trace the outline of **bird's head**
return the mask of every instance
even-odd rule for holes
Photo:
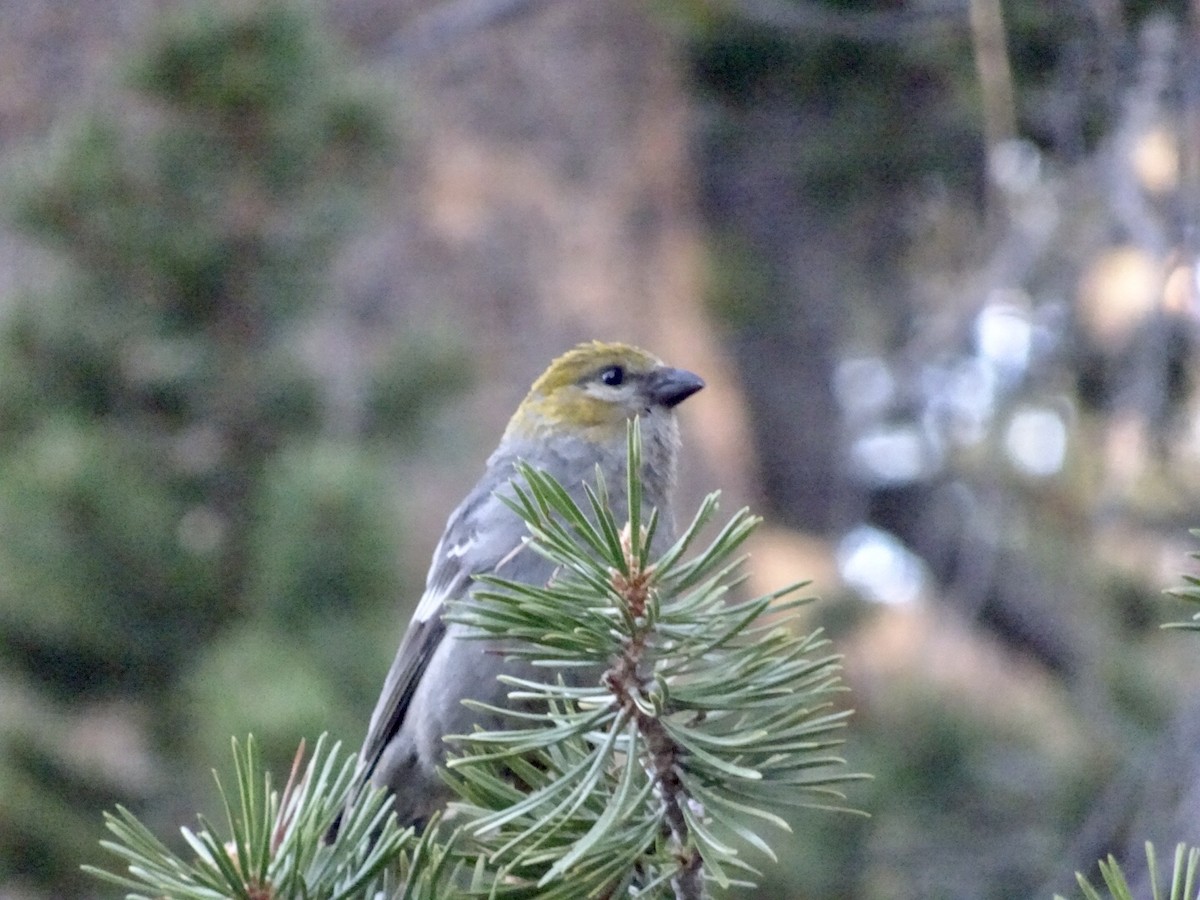
[[[662,418],[673,419],[672,410],[681,402],[704,387],[703,379],[688,371],[670,367],[651,354],[629,344],[593,342],[581,344],[554,360],[536,381],[510,421],[505,434],[506,438],[533,440],[546,434],[565,433],[596,443],[624,438],[627,420],[639,415],[649,423]]]

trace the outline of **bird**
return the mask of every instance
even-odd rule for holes
[[[611,486],[624,483],[627,458],[627,421],[638,418],[642,441],[642,497],[646,509],[657,508],[661,522],[653,544],[665,548],[674,540],[670,506],[680,440],[675,408],[706,385],[696,373],[667,365],[648,352],[626,343],[584,342],[557,357],[535,381],[509,421],[494,452],[487,459],[483,475],[450,516],[434,552],[423,594],[403,635],[372,714],[360,753],[354,781],[360,791],[366,784],[389,789],[398,824],[420,827],[453,796],[438,771],[447,758],[445,736],[504,728],[499,718],[463,704],[468,698],[503,709],[509,689],[497,679],[500,674],[543,679],[553,677],[523,661],[507,658],[497,641],[468,636],[466,625],[442,619],[450,601],[470,595],[476,575],[490,574],[528,584],[545,585],[554,573],[554,565],[526,544],[526,524],[504,501],[514,496],[515,466],[520,460],[553,476],[583,509],[587,509],[584,484],[595,484],[597,470]],[[620,489],[609,498],[619,522],[627,513]]]

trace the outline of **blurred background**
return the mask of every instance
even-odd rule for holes
[[[77,866],[103,862],[101,811],[123,802],[166,838],[214,802],[210,769],[228,770],[230,735],[256,734],[281,779],[298,741],[328,730],[355,748],[448,512],[476,478],[509,413],[549,359],[582,338],[629,339],[705,376],[711,387],[686,405],[685,514],[710,489],[767,516],[749,562],[757,587],[813,578],[813,616],[845,655],[850,767],[875,774],[849,797],[872,817],[800,813],[756,896],[818,900],[1047,897],[1112,851],[1142,880],[1142,841],[1200,843],[1200,668],[1195,638],[1158,628],[1189,613],[1161,591],[1179,583],[1200,522],[1200,399],[1196,393],[1200,227],[1200,37],[1189,4],[1115,0],[385,0],[221,2],[0,0],[0,900],[106,896]]]

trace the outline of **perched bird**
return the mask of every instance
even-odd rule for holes
[[[475,574],[494,573],[514,581],[544,585],[553,574],[552,564],[523,543],[528,531],[523,521],[499,498],[512,495],[515,462],[522,460],[554,476],[585,510],[584,482],[594,482],[597,465],[610,486],[618,487],[626,476],[626,421],[639,416],[643,450],[643,495],[646,506],[660,509],[659,547],[673,540],[669,502],[674,480],[679,437],[674,408],[705,385],[695,373],[670,367],[643,350],[623,344],[593,342],[580,345],[554,360],[536,381],[512,417],[479,482],[452,513],[433,555],[424,593],[405,632],[375,708],[360,755],[358,783],[389,787],[400,824],[420,824],[448,801],[451,792],[436,772],[445,759],[444,735],[470,733],[476,725],[495,730],[504,724],[462,704],[465,697],[504,707],[508,689],[496,679],[501,672],[529,678],[548,676],[523,662],[505,659],[501,648],[490,640],[467,637],[461,624],[442,621],[447,601],[469,594]],[[610,491],[615,513],[623,518],[623,490]]]

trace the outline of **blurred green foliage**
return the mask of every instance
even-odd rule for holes
[[[390,631],[401,584],[398,498],[388,477],[390,457],[355,434],[331,434],[323,387],[297,351],[298,335],[326,289],[325,271],[396,158],[398,130],[387,88],[360,75],[307,4],[272,0],[260,4],[197,2],[167,15],[130,62],[120,90],[69,123],[6,177],[2,200],[11,223],[52,250],[45,285],[27,296],[10,297],[0,329],[0,701],[17,714],[0,719],[0,869],[61,892],[73,892],[79,862],[94,856],[100,809],[118,801],[161,811],[192,806],[185,785],[225,752],[229,734],[255,731],[273,764],[289,760],[299,738],[332,729],[353,738],[366,714],[344,698],[367,697],[385,663],[374,650],[385,610]],[[363,377],[373,438],[393,441],[464,377],[448,378],[445,342],[413,337],[421,352],[400,353]],[[132,711],[111,734],[88,716],[114,702]],[[140,769],[127,756],[131,747],[146,756]],[[121,748],[105,756],[106,738]]]

